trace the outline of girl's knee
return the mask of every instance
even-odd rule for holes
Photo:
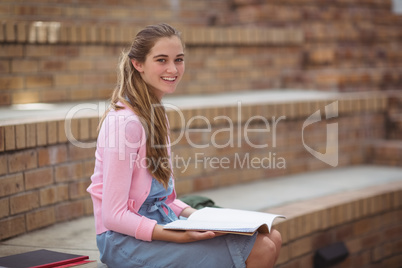
[[[270,234],[269,237],[275,244],[278,248],[279,247],[282,245],[282,238],[280,232],[275,229],[273,229]]]
[[[277,245],[273,240],[267,237],[265,238],[264,239],[264,247],[265,249],[269,254],[276,255],[278,250]]]
[[[279,249],[273,240],[268,236],[264,234],[258,234],[258,235],[253,248],[246,262],[247,267],[273,267],[277,257]]]

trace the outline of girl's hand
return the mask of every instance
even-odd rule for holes
[[[179,232],[183,233],[187,236],[182,243],[191,242],[202,240],[210,239],[216,237],[221,236],[226,234],[227,233],[222,233],[210,231],[173,231],[175,232]]]
[[[184,243],[193,242],[203,240],[210,239],[223,234],[217,233],[215,233],[211,231],[207,231],[203,232],[199,231],[180,231],[166,230],[162,228],[164,227],[160,225],[156,225],[153,232],[152,239],[153,240],[170,241],[168,242]]]
[[[172,231],[177,233],[179,240],[175,242],[180,243],[185,243],[197,241],[210,239],[215,237],[215,233],[211,231],[202,231],[204,232],[198,231]]]

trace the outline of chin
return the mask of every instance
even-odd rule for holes
[[[172,88],[174,89],[169,89],[163,92],[166,94],[171,94],[175,92],[176,90],[176,88]]]

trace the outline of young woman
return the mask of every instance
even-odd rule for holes
[[[275,229],[269,235],[257,234],[253,236],[231,235],[223,235],[209,231],[205,232],[164,230],[163,225],[176,219],[180,216],[188,217],[195,210],[176,198],[170,160],[169,134],[167,118],[161,100],[165,94],[174,92],[183,75],[185,69],[184,58],[184,45],[177,30],[165,23],[146,27],[137,34],[129,51],[122,54],[119,66],[118,83],[111,100],[111,107],[102,120],[97,143],[95,169],[91,178],[92,182],[88,189],[93,201],[97,238],[97,243],[102,261],[111,268],[138,267],[272,267],[277,259],[281,245],[281,236]]]

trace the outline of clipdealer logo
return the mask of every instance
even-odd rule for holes
[[[259,149],[269,147],[268,143],[256,144],[250,140],[248,135],[254,132],[264,132],[272,136],[271,144],[272,148],[277,147],[276,140],[277,125],[281,120],[285,120],[287,116],[282,116],[278,118],[273,117],[270,123],[266,117],[255,115],[248,119],[244,125],[241,125],[242,120],[241,103],[237,102],[238,113],[237,124],[232,121],[228,116],[222,115],[216,116],[213,120],[220,123],[226,122],[228,126],[214,131],[211,123],[207,117],[201,115],[193,116],[186,124],[184,116],[180,108],[170,104],[164,106],[174,110],[178,113],[181,124],[184,128],[176,139],[169,145],[174,145],[185,136],[187,142],[193,148],[201,149],[211,146],[217,148],[236,147],[242,147],[242,137],[248,146]],[[305,140],[306,132],[307,127],[323,120],[338,117],[338,101],[335,101],[325,106],[325,118],[323,119],[321,115],[321,110],[317,110],[304,121],[301,131],[302,144],[309,153],[319,160],[333,167],[338,166],[338,123],[328,123],[326,126],[326,135],[325,154],[317,151],[310,147]],[[80,141],[75,138],[72,129],[72,123],[75,118],[80,118],[83,114],[87,115],[89,111],[97,113],[99,117],[107,110],[107,102],[100,102],[97,104],[89,103],[77,105],[68,112],[65,122],[65,129],[68,140],[74,145],[81,148],[92,148],[96,147],[96,141]],[[251,166],[255,168],[257,166],[267,168],[268,163],[270,168],[286,168],[286,163],[285,159],[269,152],[269,155],[264,155],[264,157],[254,157],[249,154],[242,155],[237,153],[235,154],[234,161],[240,168]],[[175,163],[188,163],[192,160],[197,164],[203,161],[215,166],[215,162],[219,160],[223,168],[231,159],[207,156],[202,158],[198,155],[193,159],[182,160]],[[204,143],[196,143],[191,140],[190,132],[211,132],[211,141]],[[110,119],[115,123],[110,125],[122,128],[114,130],[124,131],[127,124],[131,122],[134,118],[118,117]],[[122,154],[125,150],[125,146],[131,146],[138,147],[137,143],[133,144],[125,140],[121,141],[110,140],[106,141],[109,146],[118,146]],[[207,126],[204,128],[190,128],[194,120],[200,120]],[[225,133],[229,136],[227,142],[222,144],[218,142],[217,135]],[[250,128],[250,126],[254,121],[258,121],[262,122],[262,127],[258,129]]]
[[[338,152],[339,148],[338,143],[338,123],[331,123],[326,125],[326,148],[325,153],[318,152],[306,144],[304,137],[304,131],[306,127],[322,120],[321,112],[322,111],[318,110],[310,115],[307,119],[303,124],[302,129],[302,139],[303,145],[308,152],[318,159],[333,167],[338,166]],[[325,106],[325,118],[328,119],[338,117],[338,100]]]

